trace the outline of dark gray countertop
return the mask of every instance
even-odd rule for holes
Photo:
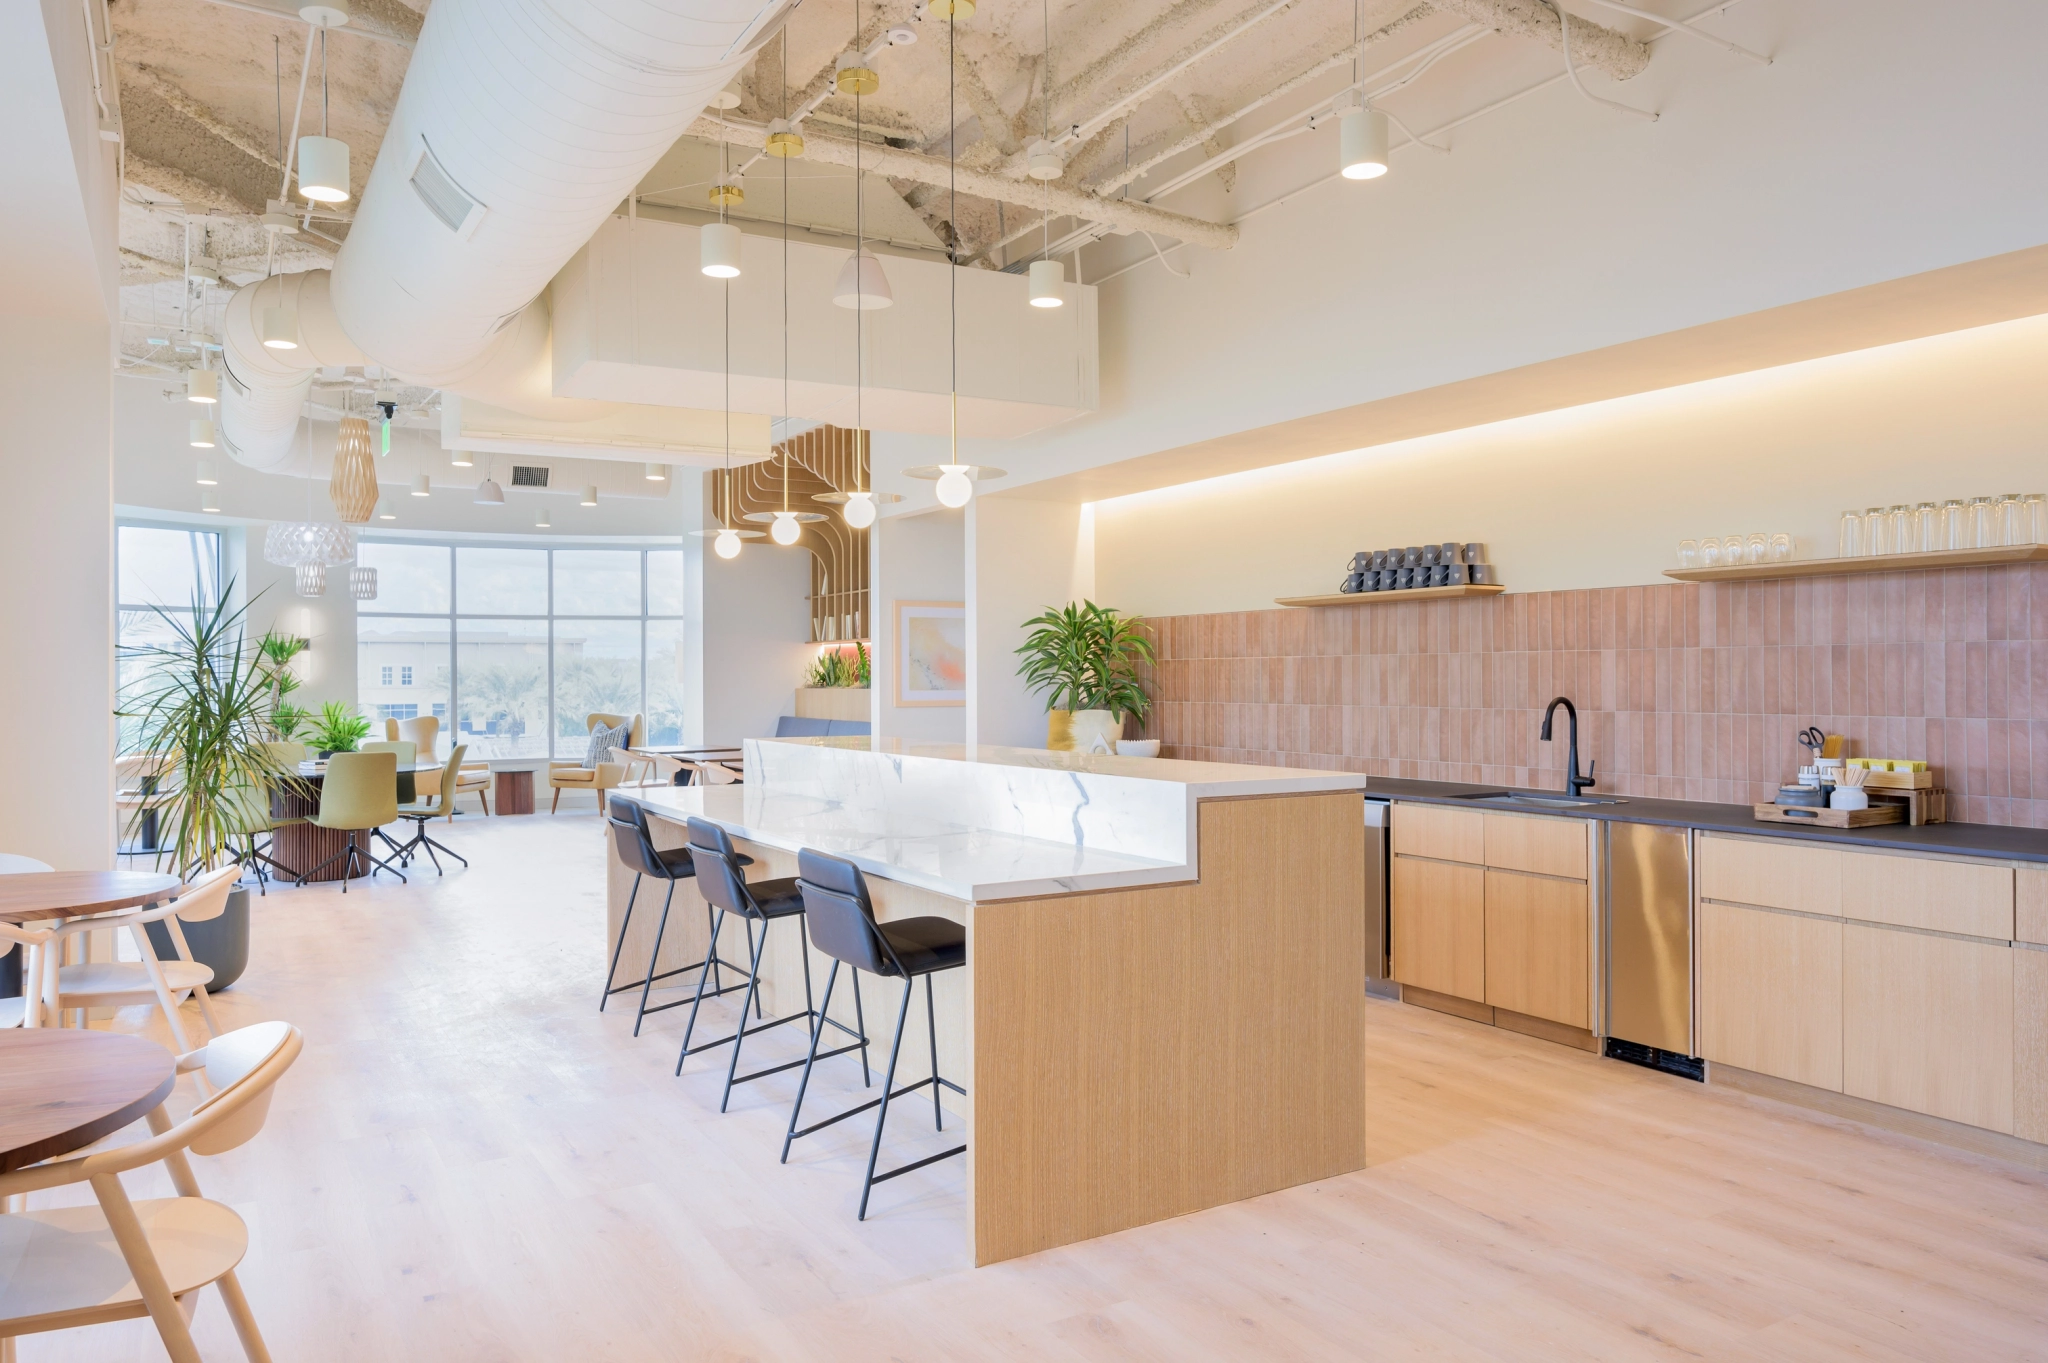
[[[1495,801],[1475,802],[1458,796],[1503,787],[1370,776],[1367,798],[1382,798],[1576,818],[1647,823],[1902,850],[2048,862],[2048,830],[1967,823],[1932,824],[1918,827],[1896,824],[1847,829],[1798,826],[1758,821],[1749,806],[1624,796],[1619,804],[1560,808]]]

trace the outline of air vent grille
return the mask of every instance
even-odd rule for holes
[[[524,466],[514,465],[512,469],[511,486],[518,487],[547,488],[549,482],[549,468],[542,466]]]
[[[459,186],[440,164],[429,146],[423,140],[421,154],[413,171],[410,182],[421,200],[438,219],[453,232],[463,236],[474,224],[474,218],[482,212],[482,206]]]

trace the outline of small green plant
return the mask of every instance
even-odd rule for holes
[[[820,654],[807,672],[804,685],[813,688],[864,687],[870,686],[871,670],[871,659],[864,644],[856,643],[854,656],[849,657],[842,648]]]
[[[1151,706],[1139,678],[1139,666],[1155,662],[1154,648],[1140,619],[1086,601],[1059,609],[1049,609],[1024,624],[1032,632],[1015,652],[1024,659],[1018,672],[1033,692],[1045,692],[1048,710],[1106,710],[1118,716],[1131,716],[1143,721]]]
[[[340,701],[328,701],[323,704],[320,715],[307,739],[316,750],[324,752],[352,752],[370,732],[371,721],[355,712],[352,707]]]
[[[302,684],[291,668],[292,661],[311,644],[303,637],[282,635],[269,631],[258,640],[255,647],[269,693],[271,724],[277,739],[290,742],[309,719],[309,711],[288,703],[287,697]]]
[[[271,710],[270,723],[280,741],[295,741],[298,735],[311,719],[311,712],[304,708],[288,704],[275,704]]]

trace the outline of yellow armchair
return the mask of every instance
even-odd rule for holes
[[[642,760],[613,748],[612,753],[625,759],[620,761],[602,761],[594,768],[586,768],[579,762],[550,762],[548,769],[548,783],[552,789],[551,814],[558,811],[560,795],[564,789],[593,792],[602,810],[604,792],[624,783],[630,765]],[[626,716],[594,712],[586,717],[586,732],[593,731],[600,726],[615,728],[627,722]],[[636,714],[632,716],[627,747],[640,747],[645,741],[643,716]]]

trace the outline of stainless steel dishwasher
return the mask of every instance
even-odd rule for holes
[[[1704,1079],[1704,1064],[1696,1057],[1693,932],[1692,829],[1612,820],[1606,823],[1606,1017],[1604,1054],[1696,1080]]]

